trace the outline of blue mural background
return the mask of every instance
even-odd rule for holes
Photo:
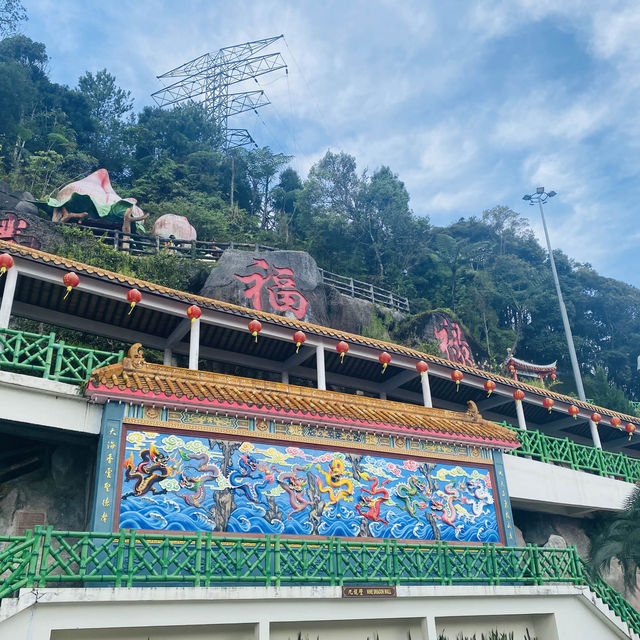
[[[148,530],[161,530],[337,536],[433,540],[436,527],[442,540],[476,542],[500,542],[500,526],[494,503],[494,492],[489,471],[483,467],[351,453],[247,441],[231,441],[129,429],[126,436],[122,467],[122,485],[118,527]]]

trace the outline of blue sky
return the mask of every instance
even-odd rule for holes
[[[80,74],[106,67],[135,98],[136,109],[153,102],[149,94],[162,87],[156,76],[195,57],[226,46],[280,34],[286,38],[268,51],[280,51],[289,66],[289,76],[279,73],[259,79],[273,104],[232,125],[247,127],[259,145],[296,156],[291,164],[302,174],[329,149],[354,154],[360,169],[389,165],[407,185],[415,215],[429,216],[433,224],[445,224],[502,203],[528,216],[540,240],[542,233],[537,211],[526,206],[521,196],[541,185],[559,192],[547,209],[552,244],[579,261],[591,263],[600,273],[640,286],[640,232],[637,210],[640,199],[640,5],[636,2],[589,2],[537,0],[418,2],[396,0],[338,1],[117,0],[109,3],[86,0],[23,0],[30,18],[23,31],[48,46],[51,78],[74,87]]]

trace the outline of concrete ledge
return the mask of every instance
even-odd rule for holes
[[[627,498],[632,494],[636,485],[622,481],[510,455],[504,455],[503,459],[509,495],[513,506],[573,516],[581,516],[596,510],[617,511],[623,509]]]
[[[102,408],[91,403],[83,397],[79,386],[4,371],[0,371],[0,420],[4,420],[32,425],[95,435],[99,435]]]

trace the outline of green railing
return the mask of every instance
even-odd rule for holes
[[[620,452],[610,452],[590,446],[579,444],[567,438],[556,438],[534,430],[521,430],[504,422],[500,425],[511,429],[515,432],[521,444],[519,448],[509,451],[510,454],[521,457],[527,457],[547,463],[563,465],[575,470],[585,471],[605,477],[614,477],[632,483],[640,483],[640,459],[632,458]]]
[[[640,634],[640,614],[601,578],[591,574],[575,548],[503,547],[487,544],[467,546],[442,542],[428,543],[400,543],[390,540],[371,542],[333,538],[314,540],[282,538],[278,536],[246,537],[225,537],[204,533],[172,535],[162,533],[142,534],[130,530],[117,533],[65,532],[37,527],[20,537],[0,537],[0,598],[9,596],[21,588],[43,588],[57,585],[125,587],[168,584],[173,586],[278,585],[408,584],[435,585],[476,584],[501,585],[536,585],[559,583],[587,586],[619,617]]]
[[[0,369],[9,369],[13,371],[26,373],[57,381],[72,383],[85,383],[94,369],[118,362],[124,357],[124,350],[116,353],[66,345],[64,341],[56,341],[54,333],[46,335],[2,328],[0,332]]]

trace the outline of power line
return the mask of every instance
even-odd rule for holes
[[[229,149],[257,144],[246,129],[229,128],[229,118],[248,111],[254,111],[271,103],[263,89],[231,93],[229,88],[252,79],[257,82],[257,77],[288,68],[280,52],[256,55],[284,36],[282,35],[265,39],[253,41],[220,49],[216,54],[207,53],[167,72],[157,77],[168,84],[162,89],[153,93],[152,97],[160,107],[173,106],[181,103],[198,101],[203,103],[208,116],[217,126],[223,137],[225,147]]]

